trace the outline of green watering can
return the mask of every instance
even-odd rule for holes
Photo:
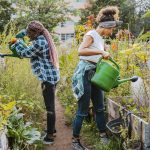
[[[111,58],[109,60],[111,63],[104,61],[102,61],[102,57],[97,64],[96,72],[95,73],[91,80],[92,83],[94,84],[98,87],[107,92],[108,92],[113,88],[117,87],[118,85],[127,81],[130,81],[135,82],[139,79],[138,78],[137,76],[134,76],[131,78],[124,79],[120,80],[120,69],[117,63]]]
[[[17,55],[16,49],[13,45],[12,47],[13,44],[9,44],[9,49],[10,49],[12,53],[10,54],[0,54],[0,57],[14,57],[22,59],[21,58],[18,54]],[[24,39],[24,35],[25,37],[27,33],[26,34],[26,29],[24,29],[20,31],[16,36],[17,40],[18,38],[23,39],[18,41],[24,46],[27,47],[26,42],[25,44],[23,37]],[[25,58],[29,58],[31,57],[27,57]]]
[[[3,57],[1,58],[6,57],[12,57],[21,58],[17,53],[15,47],[12,48],[9,44],[9,49],[10,49],[12,53],[10,54],[0,54],[0,57]]]
[[[22,59],[22,57],[21,57],[17,54],[16,49],[15,47],[9,44],[9,49],[10,49],[12,53],[10,54],[0,54],[0,57],[3,57],[1,58],[6,57],[13,57]],[[21,45],[25,45],[23,46],[27,47],[26,42],[25,44],[23,40],[18,41],[23,44]],[[25,58],[29,58],[31,57],[27,57]]]

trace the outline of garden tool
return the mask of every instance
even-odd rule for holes
[[[101,57],[99,61],[97,64],[96,71],[94,75],[91,79],[91,82],[97,86],[98,87],[107,92],[108,92],[113,88],[117,87],[119,84],[129,81],[135,82],[139,79],[138,78],[137,76],[133,76],[132,78],[120,79],[120,69],[117,63],[111,58],[107,61],[103,61]]]

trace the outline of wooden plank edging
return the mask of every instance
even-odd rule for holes
[[[132,125],[133,133],[135,133],[139,135],[142,143],[143,147],[144,150],[150,150],[150,124],[134,114],[131,114]],[[110,99],[108,99],[108,112],[109,120],[111,120],[119,117],[119,110],[122,109],[123,109],[123,107],[114,101]],[[124,111],[126,115],[129,111],[125,109],[124,110]]]

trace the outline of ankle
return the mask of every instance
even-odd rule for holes
[[[107,137],[107,133],[105,132],[100,132],[99,135],[101,137]]]
[[[72,137],[72,141],[75,142],[80,142],[80,138],[78,137]]]

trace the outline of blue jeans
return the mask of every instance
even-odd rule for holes
[[[84,76],[83,79],[84,93],[80,99],[79,99],[78,103],[78,107],[75,118],[73,124],[73,136],[75,137],[79,137],[80,133],[80,132],[84,118],[84,117],[88,115],[88,112],[91,98],[92,102],[95,114],[95,120],[97,124],[97,126],[99,130],[99,132],[105,132],[106,128],[106,123],[104,113],[104,92],[100,89],[95,86],[96,85],[91,84],[91,82],[89,78],[90,76],[91,70],[87,70],[89,71],[86,71]]]

